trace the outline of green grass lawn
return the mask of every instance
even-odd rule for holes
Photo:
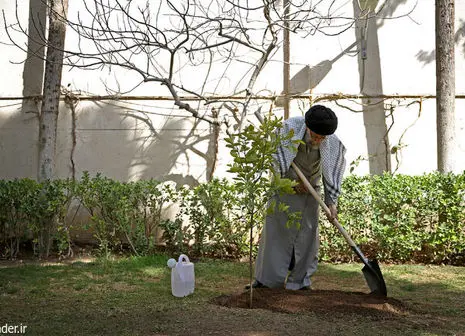
[[[220,295],[241,292],[248,281],[248,264],[215,260],[203,260],[195,263],[196,289],[193,295],[183,298],[176,298],[171,295],[170,282],[170,269],[166,266],[167,256],[128,258],[112,261],[98,260],[87,263],[79,261],[68,264],[43,265],[36,263],[22,265],[3,262],[0,266],[0,328],[6,324],[27,326],[25,335],[289,335],[465,335],[465,268],[446,266],[396,265],[381,265],[390,296],[405,303],[412,313],[401,318],[375,321],[356,315],[333,318],[323,317],[311,312],[307,314],[285,314],[256,309],[225,308],[210,303],[211,299]],[[361,270],[362,264],[321,264],[314,278],[314,289],[368,292]]]

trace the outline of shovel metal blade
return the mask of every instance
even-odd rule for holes
[[[378,263],[376,259],[370,260],[366,263],[362,270],[366,281],[371,291],[371,294],[379,295],[383,296],[387,296],[387,288]]]

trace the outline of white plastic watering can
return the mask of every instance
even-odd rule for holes
[[[195,288],[195,282],[194,265],[185,254],[180,254],[177,264],[174,259],[168,260],[168,265],[171,269],[171,284],[172,294],[176,297],[184,297],[188,295],[193,293]]]

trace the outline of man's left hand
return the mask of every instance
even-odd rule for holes
[[[330,204],[328,207],[330,211],[330,214],[326,214],[328,220],[332,221],[334,219],[338,219],[338,213],[336,204]]]

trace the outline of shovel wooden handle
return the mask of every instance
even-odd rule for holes
[[[292,161],[291,165],[307,189],[317,201],[330,219],[330,221],[339,231],[344,237],[347,242],[353,250],[366,265],[368,260],[361,251],[349,235],[342,225],[338,222],[337,218],[331,216],[330,210],[309,182],[308,180],[298,167]]]

